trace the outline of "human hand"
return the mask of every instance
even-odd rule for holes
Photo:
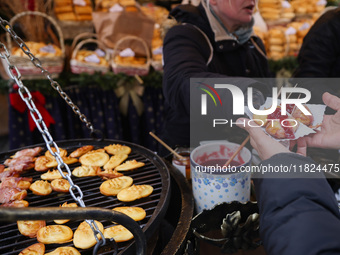
[[[252,123],[252,127],[248,125],[248,120],[250,120],[245,118],[241,118],[236,121],[238,127],[244,129],[249,133],[250,137],[250,141],[253,148],[258,152],[259,156],[262,160],[265,160],[271,157],[276,154],[281,153],[287,153],[292,152],[287,148],[281,144],[270,136],[264,133],[260,126],[256,125],[257,124]]]
[[[334,115],[324,115],[323,122],[322,120],[321,130],[316,133],[298,139],[298,144],[304,146],[303,144],[309,147],[314,147],[332,149],[340,149],[340,98],[331,94],[327,92],[323,94],[322,98],[325,104],[329,107],[337,111]]]

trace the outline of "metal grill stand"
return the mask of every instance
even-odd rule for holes
[[[69,166],[65,163],[60,155],[60,151],[58,145],[54,141],[48,130],[46,125],[32,98],[31,93],[23,83],[21,79],[21,75],[17,67],[12,64],[10,60],[10,54],[5,45],[0,42],[0,57],[6,61],[9,75],[16,83],[19,87],[18,93],[26,104],[30,112],[30,114],[43,138],[46,144],[46,147],[55,158],[58,164],[57,168],[63,178],[68,180],[70,187],[69,191],[74,200],[82,207],[86,207],[83,199],[83,193],[79,186],[74,183],[71,177],[71,172]],[[61,88],[57,82],[53,80],[50,73],[41,65],[41,61],[33,55],[25,43],[14,31],[10,23],[0,17],[0,26],[8,33],[21,49],[29,58],[34,65],[41,70],[41,71],[51,83],[52,87],[59,92],[60,95],[87,126],[90,130],[92,135],[94,131],[92,124],[87,119],[85,115],[81,113],[79,109]],[[105,245],[106,241],[103,234],[98,227],[94,220],[85,220],[90,226],[93,231],[97,244]],[[101,234],[101,241],[100,241],[96,234]],[[63,169],[67,171],[66,176],[63,172]],[[139,243],[140,245],[147,242],[144,239],[144,242]],[[146,249],[140,248],[141,253]],[[52,146],[56,150],[52,151]],[[4,213],[8,210],[5,208]],[[32,14],[36,14],[33,11]],[[143,235],[142,239],[145,238]],[[13,216],[15,211],[13,211]]]

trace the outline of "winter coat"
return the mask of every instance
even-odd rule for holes
[[[337,9],[330,10],[323,14],[314,24],[304,38],[303,43],[298,56],[298,63],[299,65],[293,76],[297,78],[312,78],[304,81],[293,81],[294,84],[299,83],[299,87],[304,87],[313,93],[310,103],[322,103],[321,95],[327,91],[333,94],[340,90],[339,82],[333,79],[326,82],[316,78],[329,78],[340,77],[340,8],[335,8]]]
[[[269,73],[268,65],[263,44],[258,37],[253,36],[245,43],[241,45],[237,40],[226,35],[216,40],[204,8],[202,4],[197,7],[189,5],[182,5],[172,10],[170,16],[174,17],[180,24],[173,26],[167,33],[164,40],[163,53],[164,61],[163,89],[165,100],[165,109],[166,115],[162,137],[172,148],[176,145],[188,146],[190,141],[189,136],[190,124],[190,98],[189,94],[190,88],[190,78],[199,78],[203,77],[218,78],[231,78],[235,84],[245,92],[248,86],[253,86],[257,82],[250,77],[268,77]],[[265,92],[265,88],[259,86],[259,89]],[[241,79],[236,77],[249,77]],[[231,103],[231,99],[226,101]],[[225,116],[228,118],[232,116]]]

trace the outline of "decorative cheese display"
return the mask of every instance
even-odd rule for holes
[[[59,20],[66,21],[85,21],[92,20],[92,5],[90,0],[54,0],[54,11],[56,16]]]
[[[105,56],[106,55],[102,50],[98,49],[94,51],[89,50],[85,49],[82,49],[78,51],[75,58],[78,61],[83,62],[88,64],[97,65],[107,66],[108,64],[108,62]]]
[[[25,42],[25,43],[33,55],[38,58],[41,57],[59,57],[63,54],[62,53],[61,49],[57,46],[53,44],[46,44],[41,42],[37,42],[27,41],[29,42]],[[24,57],[25,56],[26,58],[26,54],[18,47],[13,47],[12,50],[12,54],[16,56]]]

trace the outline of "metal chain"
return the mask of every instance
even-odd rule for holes
[[[79,108],[75,105],[69,97],[62,89],[58,82],[54,80],[51,76],[51,75],[42,65],[40,60],[33,55],[30,51],[28,47],[25,43],[15,32],[9,22],[5,20],[0,17],[0,26],[6,31],[10,34],[13,39],[21,49],[29,58],[34,65],[40,69],[42,74],[46,76],[46,78],[50,81],[51,85],[59,94],[72,109],[74,113],[78,115],[80,120],[85,123],[86,127],[91,130],[89,131],[93,134],[94,130],[92,123],[88,121],[85,115],[81,113]]]
[[[19,88],[18,91],[20,96],[27,106],[30,111],[30,114],[42,136],[46,144],[46,147],[53,157],[54,156],[58,164],[57,168],[63,178],[67,179],[70,184],[69,192],[74,200],[82,207],[86,207],[83,198],[83,193],[78,185],[74,184],[74,183],[71,177],[71,172],[69,166],[65,164],[60,154],[60,150],[50,134],[44,121],[32,98],[31,93],[23,83],[21,79],[21,74],[15,65],[11,64],[10,59],[10,54],[8,50],[4,44],[0,41],[0,57],[5,60],[8,66],[8,72],[11,78],[15,81]],[[101,245],[105,245],[106,243],[105,237],[98,227],[94,220],[85,220],[90,226],[94,233],[95,238],[98,244],[101,241],[98,239],[97,234],[101,234],[102,243]],[[25,46],[29,52],[29,50],[23,41],[22,50]],[[5,22],[0,18],[0,25],[3,27],[2,23]],[[67,171],[66,176],[63,172],[64,168]],[[34,62],[41,63],[38,59]],[[30,54],[36,59],[32,53]],[[74,189],[78,195],[75,194]],[[6,29],[7,32],[10,29]],[[53,151],[52,146],[54,149]]]

